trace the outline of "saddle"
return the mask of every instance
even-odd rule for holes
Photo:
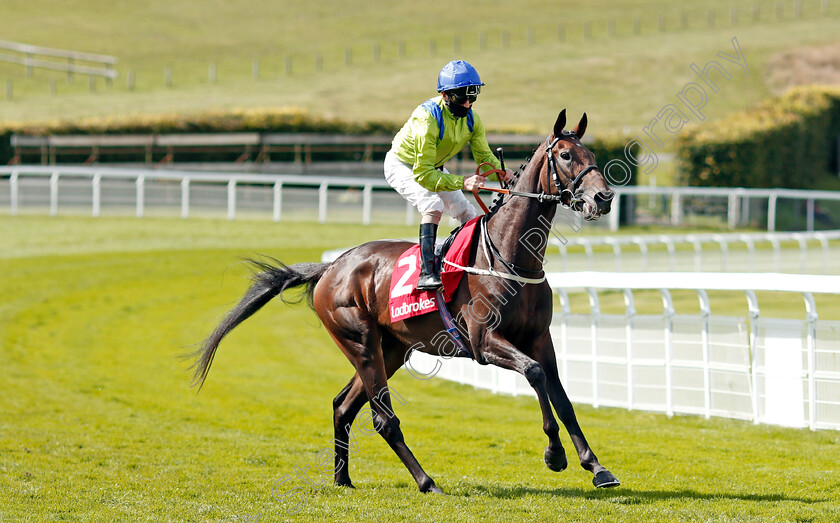
[[[392,274],[389,298],[390,320],[394,322],[438,310],[437,298],[435,291],[423,291],[416,289],[417,280],[419,276],[419,244],[414,244],[398,258]],[[476,218],[455,229],[436,251],[436,263],[440,271],[443,288],[442,296],[445,302],[450,302],[464,274],[463,270],[442,263],[443,258],[462,267],[468,265],[479,218]]]

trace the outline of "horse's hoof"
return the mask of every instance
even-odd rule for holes
[[[347,480],[336,481],[335,484],[336,486],[349,488],[351,489],[355,489],[354,484],[353,486],[351,482],[348,478]]]
[[[562,450],[558,453],[553,452],[547,447],[544,454],[544,462],[549,469],[556,472],[560,472],[566,469],[568,465],[568,462],[564,451]]]
[[[592,481],[594,486],[597,488],[608,488],[615,487],[620,485],[620,481],[611,473],[607,470],[602,470],[595,475]]]
[[[443,492],[434,482],[430,477],[429,481],[419,485],[419,488],[422,493],[443,494]]]

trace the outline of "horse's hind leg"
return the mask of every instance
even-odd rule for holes
[[[335,463],[334,476],[336,485],[341,486],[353,487],[349,475],[350,427],[359,411],[368,400],[361,378],[356,374],[333,401],[334,417]]]
[[[357,373],[335,398],[333,402],[334,412],[335,458],[335,485],[353,487],[349,475],[349,454],[351,450],[356,448],[355,441],[351,446],[350,437],[351,425],[361,409],[369,400],[363,382]],[[387,375],[389,379],[401,366],[404,360],[406,347],[390,337],[386,335],[382,342]]]
[[[371,400],[373,426],[398,456],[417,482],[418,488],[423,492],[441,492],[432,479],[427,475],[405,443],[400,427],[400,423],[392,407],[390,390],[387,385],[387,372],[381,344],[382,337],[378,325],[357,309],[348,311],[344,309],[341,316],[341,324],[337,323],[335,317],[322,317],[325,325],[340,348],[354,366],[368,396]],[[355,388],[351,385],[348,396]]]
[[[559,378],[554,350],[550,336],[546,335],[541,348],[538,352],[541,363],[546,376],[546,385],[548,393],[560,419],[566,428],[576,449],[582,467],[594,474],[593,481],[594,486],[601,488],[618,486],[620,482],[614,475],[601,464],[589,445],[576,418],[573,407],[565,391]]]

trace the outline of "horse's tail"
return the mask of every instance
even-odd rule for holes
[[[285,301],[289,302],[282,295],[286,290],[305,285],[304,293],[297,301],[305,297],[310,306],[314,309],[313,296],[315,286],[329,266],[329,263],[303,263],[287,266],[278,260],[272,259],[275,264],[252,259],[248,260],[258,271],[253,276],[253,283],[245,295],[194,353],[190,355],[195,361],[191,368],[195,368],[192,385],[201,389],[207,376],[216,351],[221,341],[228,333],[278,295]]]

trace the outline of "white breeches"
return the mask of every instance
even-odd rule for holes
[[[478,215],[477,211],[460,190],[450,191],[432,192],[424,188],[414,180],[414,173],[411,165],[402,162],[390,150],[386,155],[384,163],[384,172],[386,180],[396,191],[418,209],[421,214],[425,216],[435,213],[439,216],[443,211],[463,224]],[[444,172],[450,172],[444,168]]]

